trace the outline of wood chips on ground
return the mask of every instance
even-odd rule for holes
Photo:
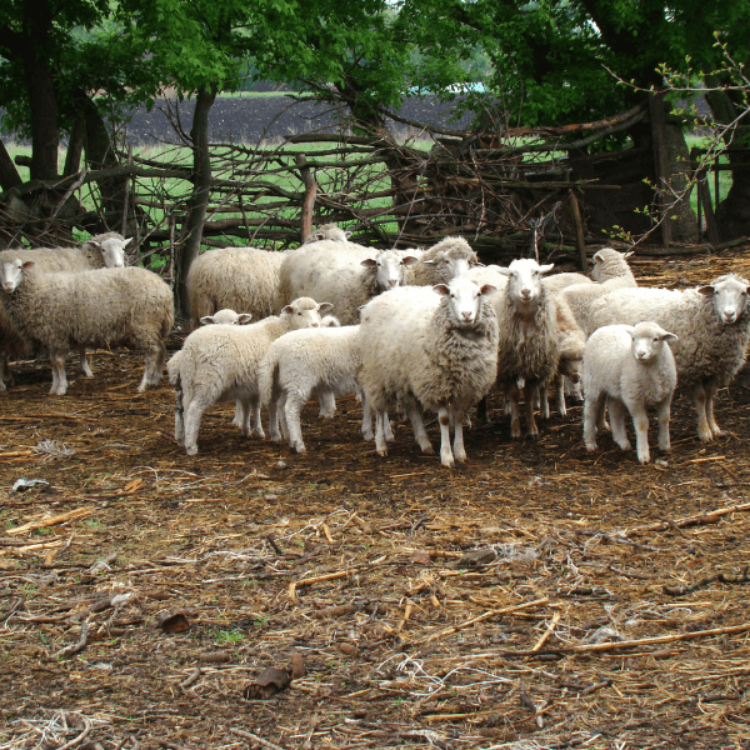
[[[21,364],[15,386],[0,398],[0,664],[0,749],[135,750],[142,748],[358,748],[524,749],[750,748],[750,606],[750,512],[748,450],[750,375],[746,369],[718,401],[717,416],[726,436],[705,446],[697,440],[692,403],[683,393],[674,401],[671,456],[652,449],[653,464],[643,467],[605,436],[597,453],[584,451],[578,406],[564,419],[554,414],[537,443],[510,441],[507,419],[496,409],[496,424],[467,429],[468,465],[454,471],[441,467],[438,457],[421,455],[406,424],[395,424],[396,440],[385,460],[359,438],[359,407],[354,399],[342,400],[334,421],[319,420],[316,405],[308,406],[303,426],[308,455],[294,455],[285,446],[239,436],[229,404],[212,409],[203,420],[197,457],[187,457],[173,440],[173,393],[168,385],[137,395],[143,358],[119,351],[94,357],[95,379],[74,378],[67,397],[49,397],[50,369],[42,362]],[[634,265],[641,282],[677,286],[707,281],[733,268],[750,277],[750,263],[737,251],[708,258]],[[20,478],[47,480],[20,493],[10,488]]]

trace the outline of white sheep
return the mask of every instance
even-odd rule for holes
[[[548,291],[556,293],[567,287],[580,284],[589,285],[596,283],[591,279],[583,274],[576,272],[563,272],[544,278],[543,282]]]
[[[592,451],[596,449],[597,426],[602,424],[605,401],[608,406],[613,438],[621,449],[628,450],[630,446],[625,427],[625,408],[629,411],[633,419],[636,435],[637,457],[641,463],[649,463],[648,424],[647,407],[656,407],[659,426],[658,442],[661,451],[670,451],[669,423],[671,402],[677,382],[677,370],[674,356],[669,344],[677,341],[677,337],[650,320],[633,326],[615,325],[604,326],[595,331],[587,342],[584,353],[583,384],[585,397],[584,412],[584,439],[587,450]]]
[[[77,247],[41,248],[7,250],[0,252],[0,262],[12,262],[19,258],[23,261],[35,261],[38,270],[47,272],[66,271],[75,272],[103,268],[123,267],[127,265],[125,250],[132,239],[124,239],[119,233],[99,234]],[[9,360],[27,358],[31,353],[29,342],[25,341],[0,306],[0,393],[6,389],[5,381],[12,382],[12,376],[9,365]],[[86,355],[85,348],[80,353],[80,368],[85,377],[93,377]]]
[[[621,253],[611,248],[603,248],[594,254],[594,266],[592,272],[592,276],[597,283],[586,283],[567,286],[559,292],[568,304],[580,327],[587,335],[591,333],[589,315],[593,302],[597,299],[612,291],[623,288],[637,287],[637,282],[626,260],[632,256],[634,252]]]
[[[556,375],[560,354],[560,338],[557,326],[557,307],[554,295],[549,294],[542,283],[542,276],[553,268],[552,264],[540,266],[534,259],[516,259],[506,268],[498,268],[499,272],[508,277],[507,287],[495,296],[492,303],[497,315],[499,330],[499,341],[497,383],[500,390],[508,396],[511,415],[511,435],[513,439],[521,438],[519,381],[523,381],[527,435],[535,439],[540,435],[534,419],[534,403],[537,388],[547,389]]]
[[[415,258],[417,262],[411,263],[406,273],[405,285],[432,286],[441,283],[448,283],[451,279],[460,275],[472,267],[479,264],[478,257],[467,241],[463,237],[456,236],[445,238],[426,250],[413,253],[405,257]],[[402,253],[405,251],[396,251]]]
[[[728,274],[715,279],[711,284],[683,291],[647,288],[624,289],[613,292],[598,300],[591,308],[591,329],[618,323],[633,325],[645,320],[651,320],[680,337],[673,347],[676,361],[680,387],[690,389],[696,405],[698,434],[701,441],[709,441],[722,435],[714,415],[714,400],[718,389],[728,386],[744,363],[750,334],[750,312],[748,308],[749,281],[734,274]]]
[[[143,391],[149,385],[157,385],[161,378],[166,352],[165,341],[174,323],[173,293],[160,277],[146,269],[135,267],[104,269],[74,273],[43,273],[35,269],[35,262],[17,260],[0,264],[0,284],[5,311],[24,339],[43,346],[51,358],[53,382],[50,394],[65,395],[68,385],[65,370],[65,361],[69,345],[80,351],[88,348],[122,346],[146,351],[145,372],[138,390]]]
[[[331,302],[336,315],[342,325],[353,325],[359,323],[359,308],[382,291],[404,284],[406,267],[418,261],[410,256],[402,257],[395,251],[380,251],[368,249],[351,243],[343,243],[328,240],[305,245],[287,254],[281,267],[276,299],[276,310],[281,309],[286,300],[301,296],[306,296]]]
[[[308,244],[325,240],[331,240],[341,242],[347,242],[352,235],[351,231],[341,229],[336,223],[327,223],[319,227],[304,239],[303,244]]]
[[[169,378],[178,395],[178,406],[175,416],[175,437],[178,442],[185,445],[188,456],[198,453],[197,439],[202,417],[206,410],[219,401],[233,400],[240,403],[242,412],[242,430],[245,437],[254,434],[265,437],[260,418],[258,373],[260,361],[276,339],[294,329],[320,326],[320,312],[326,312],[331,306],[327,303],[319,304],[309,298],[301,298],[284,307],[280,316],[272,316],[248,325],[209,325],[198,328],[187,337],[181,350],[170,359],[167,365]],[[253,425],[251,429],[251,412]]]
[[[213,315],[204,316],[199,320],[201,326],[210,325],[246,325],[252,321],[252,313],[237,313],[233,309],[225,308],[218,311]]]
[[[441,431],[441,463],[447,467],[467,460],[463,440],[464,414],[488,392],[496,378],[498,325],[487,295],[496,290],[490,285],[479,286],[470,280],[456,278],[434,287],[403,287],[390,290],[375,298],[363,309],[360,331],[363,362],[360,379],[367,400],[376,415],[376,450],[381,457],[387,455],[386,410],[389,404],[400,401],[411,419],[418,444],[425,453],[433,452],[422,418],[423,412],[437,412]],[[450,425],[454,428],[453,450],[450,443]]]

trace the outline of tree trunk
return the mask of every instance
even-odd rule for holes
[[[199,254],[206,211],[209,199],[211,176],[208,130],[209,114],[217,93],[215,85],[208,89],[203,87],[198,91],[191,133],[193,144],[193,191],[188,203],[188,210],[185,225],[185,238],[175,257],[175,285],[177,312],[178,317],[186,320],[189,316],[189,309],[187,297],[186,278],[190,265]]]
[[[0,189],[5,192],[13,188],[21,185],[23,181],[12,159],[7,151],[4,143],[0,140]]]
[[[69,176],[79,173],[85,137],[85,121],[83,117],[77,117],[69,135],[69,139],[64,168],[63,172],[63,176]]]
[[[692,176],[689,152],[684,134],[679,126],[668,123],[665,129],[665,143],[670,173],[669,183],[673,194],[681,194],[685,189]],[[690,203],[690,197],[687,193],[671,209],[667,220],[671,222],[673,239],[679,242],[692,243],[697,243],[699,239],[697,220]]]
[[[727,152],[732,170],[732,184],[728,194],[724,200],[718,203],[718,196],[714,196],[717,203],[715,215],[722,241],[727,241],[737,237],[750,236],[750,152],[740,153],[740,149],[750,149],[750,126],[738,126],[734,132],[726,134]],[[741,113],[726,91],[718,90],[707,92],[706,97],[716,123],[728,125]],[[722,83],[717,76],[707,77],[706,83],[710,87],[716,87]]]

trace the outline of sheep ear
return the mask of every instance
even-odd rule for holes
[[[369,268],[373,268],[377,266],[377,262],[375,259],[369,258],[362,261],[361,265]]]
[[[473,260],[470,264],[471,267],[486,267],[486,264],[478,260]]]
[[[439,294],[447,296],[450,294],[450,290],[446,284],[440,284],[433,286],[433,290]]]
[[[132,236],[131,238],[124,239],[123,246],[123,248],[127,247],[133,240]]]
[[[634,249],[623,254],[623,259],[625,259],[626,260],[635,255],[635,253]]]
[[[290,315],[294,313],[294,309],[292,305],[285,305],[287,306],[283,307],[281,312],[284,314]]]
[[[248,313],[241,313],[238,317],[238,325],[245,325],[251,322],[252,318],[252,314]]]
[[[102,245],[97,241],[91,240],[89,240],[85,243],[96,249],[99,249],[103,254],[104,250],[104,249]]]
[[[628,325],[624,325],[623,328],[631,337],[631,339],[634,335],[635,331],[635,327],[633,326]]]
[[[352,236],[352,232],[348,230],[344,232],[344,233],[347,240]]]
[[[500,266],[496,266],[495,268],[496,272],[497,272],[505,276],[510,276],[511,272],[509,268]]]
[[[661,340],[665,342],[674,342],[678,340],[678,338],[675,334],[668,332],[666,332],[661,336]]]
[[[490,284],[484,284],[480,289],[480,295],[486,295],[491,293],[497,290],[497,287]]]
[[[540,266],[539,269],[539,273],[543,275],[547,273],[553,269],[554,267],[554,263],[550,264],[548,264]]]
[[[418,262],[417,258],[413,256],[406,256],[402,259],[404,264],[404,265],[409,266],[414,264]]]
[[[702,294],[703,296],[710,297],[714,295],[715,291],[713,285],[705,285],[697,289],[698,293]]]
[[[315,241],[322,241],[324,238],[324,233],[321,231],[316,231],[313,236],[315,239]]]
[[[327,312],[333,308],[333,304],[328,302],[323,302],[325,303],[320,303],[318,307],[318,311],[319,313],[323,313]]]
[[[215,320],[214,316],[210,315],[206,316],[204,316],[199,319],[200,324],[203,325],[207,325],[214,324]]]
[[[600,251],[594,254],[593,259],[594,263],[602,263],[604,260],[603,256],[602,256]]]
[[[431,266],[437,265],[437,261],[432,259],[428,259],[430,260],[425,260],[422,262],[426,265],[433,265]]]
[[[19,259],[17,259],[17,262],[22,264],[18,267],[25,270],[29,269],[35,266],[35,262],[30,260],[23,262]]]

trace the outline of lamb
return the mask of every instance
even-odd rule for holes
[[[362,364],[359,337],[359,326],[343,326],[345,327],[311,328],[293,331],[273,342],[261,363],[259,380],[262,403],[269,405],[269,416],[271,427],[271,440],[277,441],[281,439],[276,423],[277,410],[284,415],[281,424],[288,436],[290,446],[300,453],[306,451],[300,427],[300,412],[314,392],[321,400],[321,415],[331,419],[335,410],[335,400],[326,402],[334,408],[325,409],[327,394],[343,396],[358,390],[358,374]]]
[[[6,313],[24,339],[42,346],[48,351],[51,360],[53,381],[50,394],[65,395],[68,385],[65,370],[65,361],[69,345],[80,351],[92,347],[108,347],[120,345],[146,351],[145,373],[138,389],[141,393],[147,386],[159,384],[166,354],[165,341],[174,323],[173,293],[160,277],[145,269],[135,267],[104,269],[74,273],[65,272],[51,273],[40,272],[33,261],[23,261],[19,258],[12,262],[4,261],[0,267],[0,283],[2,300]]]
[[[201,326],[210,325],[247,325],[252,319],[252,314],[248,313],[236,313],[233,309],[226,308],[218,311],[213,315],[205,316],[200,319]]]
[[[515,259],[509,267],[497,269],[509,279],[506,289],[493,300],[499,328],[499,340],[497,385],[508,397],[510,403],[512,439],[520,439],[521,433],[519,406],[519,381],[523,380],[527,435],[535,439],[540,435],[534,419],[534,398],[536,389],[547,390],[557,371],[560,355],[560,338],[557,326],[557,306],[554,295],[549,294],[542,283],[542,276],[553,268],[552,264],[540,266],[532,259]]]
[[[190,266],[186,281],[190,312],[191,328],[198,328],[201,318],[224,308],[247,311],[257,321],[273,313],[275,296],[279,279],[279,271],[287,254],[294,251],[278,252],[249,247],[239,248],[229,247],[206,252],[197,257]]]
[[[343,243],[327,240],[303,246],[287,256],[282,264],[276,298],[276,310],[280,309],[285,300],[300,296],[309,296],[317,300],[327,300],[331,302],[338,318],[343,326],[354,325],[359,322],[359,308],[382,291],[404,284],[406,267],[418,261],[410,256],[402,257],[395,251],[383,251],[369,250],[351,243]]]
[[[558,293],[563,289],[575,285],[591,285],[595,283],[593,280],[583,274],[575,272],[556,273],[542,281],[549,292]]]
[[[99,234],[84,243],[79,247],[20,249],[7,250],[0,252],[0,262],[12,262],[19,258],[24,261],[29,260],[36,262],[38,270],[50,272],[61,271],[75,272],[105,267],[109,268],[126,266],[125,249],[132,239],[125,239],[118,233]],[[6,389],[5,381],[12,382],[12,376],[9,366],[9,359],[27,358],[32,353],[29,344],[19,333],[0,307],[0,393]],[[84,350],[81,351],[80,366],[85,377],[93,377]]]
[[[698,435],[701,441],[710,441],[723,435],[714,417],[714,400],[718,389],[728,386],[745,362],[747,345],[750,338],[750,312],[748,308],[749,281],[734,274],[717,277],[711,284],[683,291],[644,288],[619,290],[606,295],[593,305],[590,318],[592,329],[617,323],[634,325],[645,320],[651,320],[679,336],[679,341],[673,346],[680,386],[691,390],[696,406]]]
[[[471,267],[480,264],[475,252],[464,238],[458,236],[445,238],[430,248],[422,252],[414,253],[410,257],[417,259],[407,271],[405,285],[432,286],[441,283],[446,284],[453,278],[460,275]]]
[[[627,450],[631,447],[625,431],[624,408],[628,409],[633,419],[636,435],[637,456],[640,463],[648,463],[650,459],[646,407],[656,406],[659,425],[658,443],[661,451],[670,452],[669,422],[671,401],[677,382],[677,371],[674,355],[668,343],[677,341],[677,336],[651,321],[643,321],[634,326],[610,325],[597,329],[587,341],[584,354],[583,386],[585,395],[584,414],[584,439],[587,450],[596,451],[597,425],[602,424],[605,400],[608,404],[613,438],[621,449]]]
[[[464,413],[488,392],[495,380],[498,351],[498,324],[488,295],[496,290],[490,285],[479,286],[470,280],[455,278],[447,284],[439,284],[434,287],[403,287],[390,290],[369,302],[362,312],[360,332],[363,363],[360,378],[366,398],[376,415],[376,450],[381,457],[387,455],[386,409],[390,401],[400,400],[411,419],[417,441],[424,453],[434,452],[421,420],[423,412],[437,412],[441,431],[441,464],[450,467],[466,461],[466,454],[463,442]],[[453,450],[450,443],[450,425],[454,427]]]
[[[189,456],[198,453],[197,439],[202,417],[206,410],[219,401],[234,400],[240,403],[242,411],[242,430],[245,437],[254,434],[265,437],[260,418],[258,374],[260,361],[274,340],[295,329],[320,326],[320,313],[330,310],[330,303],[319,304],[309,298],[301,298],[284,307],[280,316],[272,316],[247,326],[211,325],[198,328],[187,337],[181,350],[171,358],[167,366],[170,381],[177,392],[178,406],[175,416],[175,439],[184,445]],[[253,428],[249,425],[252,407]]]
[[[636,287],[637,283],[626,260],[634,253],[621,253],[611,248],[603,248],[594,255],[594,267],[592,271],[592,276],[597,283],[593,284],[578,284],[565,287],[560,293],[570,307],[581,329],[588,335],[592,332],[589,322],[589,315],[591,306],[596,299],[616,289]]]
[[[304,239],[303,244],[309,244],[325,240],[329,240],[341,242],[347,242],[353,233],[347,230],[343,230],[335,223],[327,223],[319,227],[316,231],[309,235]]]

